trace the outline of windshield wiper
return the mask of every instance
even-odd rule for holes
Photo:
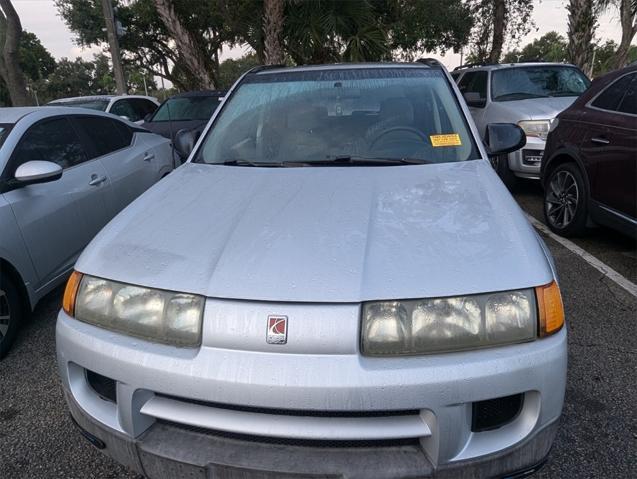
[[[284,167],[289,166],[283,162],[261,162],[253,161],[242,159],[233,159],[231,160],[227,160],[217,164],[229,166],[237,166],[260,167]]]
[[[514,93],[510,93],[494,97],[493,100],[495,101],[518,100],[538,98],[548,98],[552,95],[530,93],[526,92],[516,92]]]
[[[405,164],[416,165],[433,163],[429,160],[416,158],[407,158],[409,157],[397,158],[369,157],[346,155],[331,157],[319,160],[297,161],[283,162],[284,165],[289,166],[374,166],[389,166],[401,164]]]

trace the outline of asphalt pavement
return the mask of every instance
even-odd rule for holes
[[[569,367],[567,391],[561,426],[547,465],[535,478],[637,478],[637,299],[563,246],[549,238],[545,239],[557,263],[566,310],[569,332]],[[100,453],[81,437],[69,419],[57,375],[55,359],[55,317],[60,305],[62,290],[58,289],[45,298],[22,330],[11,353],[0,364],[0,478],[134,478],[138,477]],[[634,241],[601,227],[576,243],[633,282],[637,282],[637,247]],[[515,195],[523,209],[541,219],[540,187],[532,183],[524,183]]]

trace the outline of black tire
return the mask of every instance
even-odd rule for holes
[[[0,359],[4,358],[9,351],[14,341],[22,320],[23,311],[20,294],[15,284],[4,274],[0,274]]]
[[[509,167],[508,159],[508,155],[501,155],[491,159],[491,163],[493,167],[502,181],[509,190],[513,191],[518,183],[518,179]]]
[[[543,208],[546,223],[553,232],[565,237],[579,236],[585,233],[588,216],[588,192],[586,183],[579,168],[575,163],[570,162],[561,164],[551,171],[545,185],[543,199]]]

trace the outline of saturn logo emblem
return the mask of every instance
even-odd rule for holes
[[[273,315],[269,315],[267,319],[267,327],[266,342],[269,344],[286,344],[287,340],[287,326],[288,320],[287,316]]]

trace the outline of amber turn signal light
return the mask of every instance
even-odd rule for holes
[[[540,337],[545,337],[553,334],[557,332],[563,327],[565,319],[563,304],[559,287],[555,281],[549,284],[535,288],[538,303],[539,319],[539,333]]]
[[[74,270],[67,282],[66,287],[64,292],[63,301],[62,307],[65,313],[73,317],[77,293],[79,288],[82,277],[82,274]]]

